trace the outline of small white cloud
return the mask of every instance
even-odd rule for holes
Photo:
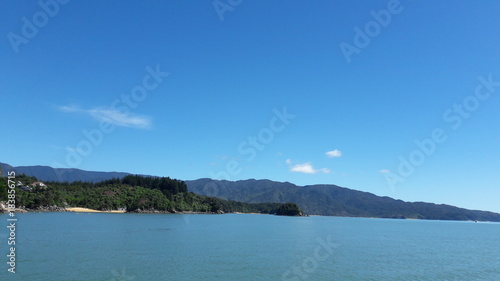
[[[290,171],[294,172],[298,172],[310,174],[314,174],[317,172],[310,163],[306,163],[302,164],[298,164],[291,167]]]
[[[119,111],[115,109],[111,108],[105,108],[83,109],[73,105],[69,106],[62,106],[58,107],[59,110],[66,113],[83,113],[88,115],[94,118],[99,121],[103,121],[108,122],[116,126],[135,128],[143,129],[147,129],[151,127],[151,121],[150,117],[134,114],[127,111]]]
[[[391,171],[387,169],[383,169],[378,172],[383,173],[388,173]]]
[[[329,158],[339,157],[343,154],[342,153],[340,150],[336,149],[335,150],[329,151],[325,153]]]
[[[292,163],[291,159],[287,159],[285,160],[286,164],[291,164]]]
[[[324,173],[328,173],[332,172],[328,169],[327,168],[315,169],[314,168],[311,163],[304,163],[302,164],[297,164],[291,167],[290,170],[292,172],[296,172],[309,174]]]

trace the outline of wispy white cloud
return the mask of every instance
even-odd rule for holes
[[[86,114],[90,116],[99,121],[103,121],[108,122],[116,126],[135,128],[142,129],[147,129],[151,128],[151,118],[147,116],[135,114],[128,112],[119,111],[115,109],[111,108],[104,108],[102,107],[90,109],[83,109],[76,106],[73,105],[69,106],[61,106],[57,108],[61,111],[68,113],[81,113]]]
[[[285,160],[286,164],[291,164],[292,163],[291,159],[287,159]]]
[[[331,171],[331,170],[327,168],[322,168],[316,171],[318,171],[318,172],[327,174],[332,172]]]
[[[69,113],[76,112],[80,112],[83,110],[78,107],[73,105],[69,105],[71,106],[61,106],[57,108],[60,110],[60,111]]]
[[[325,154],[330,158],[340,157],[342,156],[342,152],[340,150],[336,149],[335,150],[329,151],[328,150]]]
[[[331,171],[327,168],[315,169],[312,165],[312,164],[308,162],[309,163],[298,164],[291,166],[290,169],[291,172],[296,172],[310,174],[325,173],[330,173]],[[287,162],[287,164],[290,164],[288,161]],[[291,159],[286,159],[289,160]]]
[[[383,169],[378,172],[383,173],[388,173],[391,171],[387,169]]]
[[[87,111],[90,115],[99,121],[106,121],[118,126],[137,128],[146,129],[151,127],[151,121],[149,117],[128,113],[121,112],[114,109],[93,109]]]

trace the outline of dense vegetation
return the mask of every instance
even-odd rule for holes
[[[299,208],[295,203],[285,203],[279,207],[276,213],[276,215],[291,216],[298,216],[302,215],[302,211]]]
[[[8,200],[7,181],[3,179],[0,179],[0,201],[6,201]]]
[[[120,179],[112,179],[97,183],[81,182],[64,183],[56,182],[46,182],[47,188],[37,187],[30,191],[26,191],[16,188],[16,206],[22,206],[29,209],[35,209],[46,206],[75,207],[83,207],[100,210],[113,210],[121,208],[125,209],[129,212],[140,211],[154,211],[173,212],[186,211],[216,213],[238,212],[247,213],[263,213],[276,214],[283,204],[277,203],[265,203],[253,204],[224,200],[200,195],[187,191],[187,187],[184,182],[166,177],[147,177],[130,175]],[[16,175],[16,181],[21,181],[25,186],[37,181],[36,178],[23,175]]]

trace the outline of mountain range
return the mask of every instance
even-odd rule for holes
[[[359,191],[333,185],[314,185],[300,186],[287,182],[277,182],[269,180],[257,180],[253,179],[236,181],[215,180],[204,178],[202,179],[185,181],[189,191],[203,195],[248,203],[281,203],[292,202],[298,204],[305,214],[316,215],[362,217],[397,218],[426,219],[437,220],[460,220],[493,221],[500,222],[500,214],[484,211],[470,210],[448,205],[420,202],[406,202],[388,197],[382,197],[366,192]],[[46,166],[26,166],[14,167],[0,162],[0,167],[5,173],[11,170],[31,176],[43,181],[74,182],[74,181],[97,182],[114,178],[122,178],[131,174],[120,172],[100,172],[61,168],[53,168]]]
[[[207,179],[200,179],[191,181],[185,181],[190,191],[200,194],[217,197],[223,199],[251,203],[274,202],[292,202],[298,204],[305,214],[314,215],[394,218],[428,219],[433,220],[467,220],[490,221],[500,221],[500,214],[485,211],[469,210],[448,205],[420,202],[406,202],[388,197],[382,197],[366,192],[359,191],[333,185],[314,185],[300,186],[287,182],[276,182],[268,180],[256,180],[252,179],[232,182]]]
[[[77,181],[88,182],[99,182],[114,178],[123,178],[131,173],[117,172],[110,172],[88,171],[72,168],[54,168],[47,166],[20,166],[14,167],[8,164],[2,163],[0,161],[0,169],[4,171],[4,175],[8,171],[14,171],[19,174],[25,174],[29,176],[33,176],[42,181],[73,182]]]

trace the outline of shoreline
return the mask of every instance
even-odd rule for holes
[[[49,206],[45,206],[43,207],[39,207],[35,209],[26,208],[24,207],[16,208],[12,211],[15,213],[50,213],[59,212],[61,213],[65,212],[78,213],[99,213],[122,214],[229,214],[222,212],[205,212],[183,211],[171,211],[150,209],[146,210],[137,210],[128,212],[125,210],[99,210],[83,207],[71,207]],[[9,211],[3,203],[4,202],[0,202],[0,214],[5,213],[9,213]]]
[[[184,215],[193,214],[244,214],[267,215],[271,215],[273,214],[261,213],[253,213],[231,212],[226,213],[222,212],[204,212],[184,211],[180,211],[148,210],[137,210],[129,212],[122,210],[110,210],[104,211],[81,207],[70,207],[48,206],[40,207],[36,209],[31,209],[22,207],[20,208],[15,208],[14,213],[28,213],[61,212],[84,213],[97,213],[120,214],[186,214]],[[414,221],[445,221],[468,222],[477,222],[473,220],[442,220],[430,219],[408,218],[398,218],[366,217],[344,216],[334,216],[312,215],[303,215],[299,217],[336,217],[353,218],[376,219],[392,219]],[[10,212],[3,203],[5,202],[0,202],[0,214]],[[500,222],[490,221],[478,221],[478,223],[500,223]]]
[[[88,213],[125,213],[125,211],[123,210],[116,210],[102,211],[88,208],[80,207],[68,207],[64,209],[68,212]]]
[[[62,213],[66,212],[73,213],[97,213],[120,214],[182,214],[186,215],[193,214],[205,214],[209,215],[218,214],[253,214],[270,215],[266,213],[250,213],[232,212],[228,213],[220,212],[206,212],[184,211],[177,211],[153,210],[137,210],[128,212],[124,210],[108,210],[104,211],[83,207],[69,207],[49,206],[34,209],[26,208],[15,208],[13,213]],[[9,210],[0,204],[0,214],[5,213],[9,213]]]
[[[226,213],[222,212],[212,213],[214,212],[176,211],[172,212],[160,210],[142,210],[129,212],[122,210],[113,210],[103,211],[82,207],[64,207],[50,206],[38,209],[20,208],[14,209],[14,213],[55,213],[57,212],[62,213],[66,212],[75,213],[97,213],[120,214],[182,214],[180,215],[199,214],[211,215],[218,214],[243,214],[266,215],[274,215],[276,214],[260,213],[253,213],[231,212]],[[294,217],[330,217],[349,218],[372,219],[406,220],[415,221],[430,221],[453,222],[485,223],[500,223],[495,221],[484,221],[462,220],[441,220],[429,219],[407,218],[393,218],[371,217],[338,216],[309,215],[305,215],[301,216],[291,216]],[[9,213],[9,211],[0,204],[0,214],[5,213]]]

